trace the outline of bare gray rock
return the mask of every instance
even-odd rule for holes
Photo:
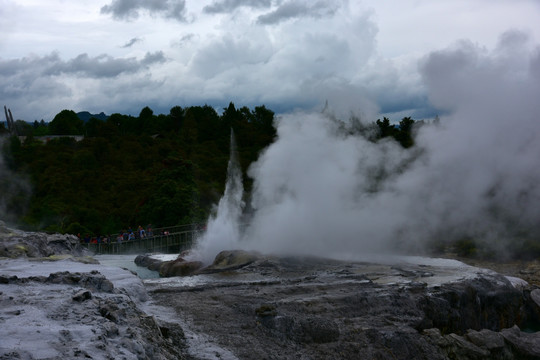
[[[0,287],[0,359],[67,359],[82,358],[105,359],[186,359],[185,340],[182,328],[173,322],[159,321],[141,310],[139,292],[129,290],[141,281],[129,272],[118,269],[117,280],[118,288],[107,278],[98,271],[80,272],[61,271],[43,275],[33,275],[37,273],[45,273],[52,268],[66,268],[73,267],[86,268],[90,266],[63,262],[57,263],[2,259],[0,266],[1,280]]]
[[[49,234],[38,232],[26,232],[6,227],[4,223],[0,221],[0,257],[17,258],[21,257],[34,258],[44,258],[61,255],[69,255],[75,259],[89,256],[90,252],[80,244],[79,239],[74,235],[64,234]]]
[[[531,325],[531,297],[526,295],[527,290],[515,288],[505,277],[493,272],[458,264],[454,267],[409,263],[397,264],[351,263],[325,259],[293,257],[278,258],[258,256],[255,260],[218,272],[203,271],[163,287],[158,281],[144,281],[152,298],[159,304],[174,308],[180,318],[188,319],[189,330],[209,336],[240,359],[340,359],[363,358],[392,359],[518,359],[535,356],[535,347],[531,345],[536,335],[527,334],[519,329]],[[228,252],[225,265],[235,264],[234,254]]]

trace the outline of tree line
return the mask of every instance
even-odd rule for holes
[[[238,108],[231,102],[221,115],[211,106],[172,107],[168,114],[155,115],[149,107],[143,107],[138,117],[116,113],[106,117],[92,117],[84,122],[73,110],[63,110],[50,122],[18,123],[25,137],[10,136],[3,146],[4,163],[14,173],[26,177],[30,186],[7,190],[7,181],[0,182],[5,210],[19,220],[19,226],[25,229],[77,234],[114,234],[127,227],[151,224],[156,227],[168,226],[205,221],[223,192],[229,155],[230,130],[234,129],[243,174],[262,150],[272,143],[276,135],[274,124],[275,113],[263,105],[251,109],[247,107]],[[405,148],[415,145],[413,127],[420,123],[406,117],[396,126],[386,118],[368,125],[375,130],[374,141],[391,136]],[[81,142],[72,137],[53,137],[44,142],[38,137],[52,135],[83,135]],[[246,193],[250,193],[251,179],[244,175]]]

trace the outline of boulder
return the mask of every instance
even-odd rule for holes
[[[502,330],[501,333],[507,343],[508,342],[510,344],[513,351],[520,359],[540,359],[540,332],[532,333],[526,333],[521,331],[518,326],[514,326],[511,328]]]
[[[530,296],[532,301],[540,308],[540,289],[535,289],[531,291]]]
[[[254,252],[250,252],[242,250],[227,250],[225,251],[221,251],[215,258],[211,265],[201,270],[200,273],[211,273],[227,271],[238,269],[246,266],[262,258],[261,255]]]
[[[163,262],[159,268],[159,272],[161,277],[184,276],[190,276],[203,267],[203,263],[199,261],[187,261],[181,258],[175,259],[177,260]]]
[[[163,261],[158,259],[153,258],[149,255],[138,255],[135,259],[134,261],[137,266],[145,267],[149,269],[149,270],[158,271]]]
[[[25,232],[18,230],[7,228],[4,223],[0,223],[0,257],[19,258],[19,257],[32,258],[44,258],[53,255],[71,255],[75,258],[82,257],[90,255],[89,251],[80,244],[79,240],[75,235],[63,234],[49,234],[37,232]]]

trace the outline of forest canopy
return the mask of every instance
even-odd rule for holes
[[[25,137],[12,136],[4,144],[3,154],[7,165],[12,172],[29,180],[31,191],[22,187],[16,191],[5,191],[6,212],[15,215],[21,228],[65,233],[114,234],[126,228],[151,223],[155,227],[204,222],[223,192],[229,153],[229,143],[231,128],[235,132],[241,166],[244,174],[249,166],[276,137],[275,113],[263,105],[252,109],[245,107],[238,108],[231,102],[221,115],[211,106],[171,107],[169,114],[156,114],[148,107],[144,107],[137,117],[115,113],[107,117],[103,113],[93,118],[88,112],[78,114],[71,110],[61,110],[49,124],[42,121],[22,126]],[[374,141],[391,136],[405,148],[413,146],[413,125],[422,123],[405,117],[398,125],[392,125],[388,118],[359,127]],[[250,193],[251,179],[244,175],[246,194]]]

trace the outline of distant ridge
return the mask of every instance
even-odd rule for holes
[[[77,115],[82,121],[86,123],[90,118],[94,117],[98,119],[99,120],[105,121],[109,116],[102,112],[98,114],[91,114],[90,112],[86,111],[81,111],[83,112],[78,112]]]

